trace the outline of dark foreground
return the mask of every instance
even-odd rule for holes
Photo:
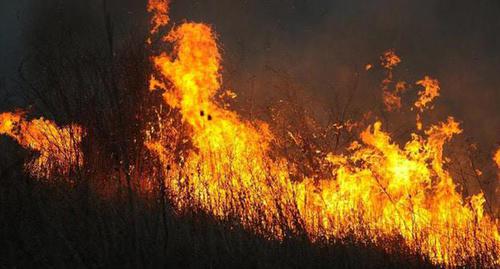
[[[104,200],[83,186],[41,182],[27,177],[21,174],[23,159],[1,169],[0,194],[0,268],[187,268],[377,268],[425,268],[431,266],[422,259],[409,254],[402,247],[400,253],[389,254],[373,246],[356,242],[322,242],[313,244],[304,239],[298,238],[289,239],[282,242],[270,241],[246,232],[236,222],[215,220],[199,212],[181,216],[174,215],[168,206],[164,207],[159,202],[134,197],[132,211],[127,200],[118,194]]]

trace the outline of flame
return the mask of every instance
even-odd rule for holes
[[[71,125],[62,127],[58,127],[54,122],[41,118],[29,121],[25,119],[25,112],[17,111],[19,112],[8,112],[0,114],[0,134],[6,135],[11,137],[15,140],[23,147],[37,152],[39,154],[31,161],[25,165],[31,175],[40,178],[48,178],[56,174],[63,175],[68,175],[72,169],[83,164],[83,156],[80,151],[79,145],[81,141],[82,133],[82,128],[76,125]]]
[[[380,63],[382,67],[386,69],[387,77],[383,80],[381,85],[383,96],[383,100],[386,110],[390,112],[398,110],[402,108],[401,99],[401,94],[407,90],[407,85],[405,81],[393,82],[393,69],[401,63],[401,58],[396,54],[394,50],[389,50],[384,52],[380,58]],[[430,78],[429,76],[424,76],[424,78],[416,82],[416,85],[422,86],[425,90],[418,92],[419,99],[414,103],[415,108],[417,108],[418,112],[416,116],[416,125],[418,130],[423,129],[422,114],[426,109],[432,108],[430,105],[434,99],[440,95],[440,88],[438,80]],[[391,90],[393,83],[395,89]]]
[[[371,124],[359,134],[359,138],[340,153],[328,153],[325,159],[332,167],[330,175],[297,178],[293,175],[293,167],[288,160],[272,154],[272,145],[276,140],[266,123],[247,121],[216,100],[217,96],[235,98],[233,91],[221,89],[221,57],[215,33],[207,24],[187,22],[173,28],[160,40],[173,46],[173,51],[151,57],[157,72],[150,79],[150,90],[162,90],[163,101],[170,107],[179,111],[184,125],[180,128],[173,117],[158,118],[158,128],[146,131],[146,146],[161,162],[165,187],[175,208],[181,212],[188,210],[202,210],[222,219],[236,220],[249,230],[271,239],[283,240],[288,237],[306,235],[311,241],[355,239],[361,242],[371,242],[389,251],[396,251],[400,246],[392,242],[402,240],[411,251],[425,256],[437,265],[458,266],[473,264],[492,267],[500,265],[500,238],[498,220],[484,212],[485,196],[481,193],[465,198],[457,191],[454,181],[446,166],[447,160],[443,155],[444,145],[463,130],[453,117],[429,127],[423,132],[412,133],[410,138],[402,147],[393,141],[390,134],[384,131],[380,121]],[[55,175],[69,175],[73,168],[83,165],[80,143],[85,131],[75,124],[59,127],[54,122],[41,118],[27,121],[24,112],[8,112],[0,114],[0,133],[10,136],[22,146],[37,152],[38,156],[25,166],[36,177],[49,177]],[[387,77],[382,84],[387,111],[401,108],[401,94],[408,86],[403,82],[394,83],[392,70],[402,61],[391,49],[381,56],[381,66],[387,70]],[[421,115],[439,94],[440,86],[437,80],[426,76],[415,84],[424,87],[414,105],[417,110],[417,130],[423,129]],[[152,13],[151,26],[151,37],[169,23],[168,10],[169,1],[149,0],[147,10]],[[188,130],[189,139],[193,146],[183,148],[187,143],[180,129],[185,125]],[[500,149],[493,156],[500,170]],[[350,129],[353,123],[347,122],[336,127]],[[301,140],[288,131],[291,138],[297,143]],[[144,184],[144,188],[153,189],[152,185]]]
[[[429,76],[425,76],[422,80],[416,82],[417,85],[423,86],[425,90],[418,92],[419,98],[414,105],[418,110],[417,117],[416,121],[418,130],[421,130],[423,125],[421,113],[425,111],[424,110],[429,108],[429,106],[434,99],[439,96],[440,87],[438,80],[430,78]]]
[[[440,88],[438,80],[430,78],[429,76],[426,76],[421,80],[415,83],[420,86],[424,87],[424,91],[419,92],[419,99],[414,103],[415,107],[422,111],[427,108],[428,108],[429,104],[437,97],[439,96],[439,92]]]
[[[495,153],[493,157],[493,159],[496,164],[499,170],[500,168],[500,147]]]
[[[381,66],[387,70],[387,76],[382,82],[383,101],[387,111],[393,111],[397,110],[401,108],[401,95],[406,89],[406,83],[402,81],[397,82],[394,87],[394,90],[389,89],[393,83],[393,74],[392,70],[401,62],[401,58],[396,54],[394,50],[389,50],[384,52],[380,59]]]
[[[148,3],[147,7],[147,11],[153,14],[152,18],[151,19],[151,33],[153,34],[157,32],[161,27],[167,25],[169,21],[169,15],[168,17],[169,7],[169,0],[149,0]]]
[[[424,255],[436,264],[459,266],[474,262],[487,266],[499,265],[500,240],[498,221],[484,212],[485,197],[482,193],[464,199],[456,189],[456,185],[447,169],[443,152],[445,144],[463,131],[453,117],[431,126],[421,134],[413,133],[410,140],[401,146],[392,141],[390,134],[382,130],[382,122],[377,121],[359,134],[359,141],[354,142],[341,153],[327,155],[326,160],[332,167],[331,175],[322,177],[292,179],[292,167],[286,158],[279,158],[271,154],[271,144],[276,141],[267,124],[243,120],[234,112],[215,101],[217,96],[235,98],[233,91],[221,91],[221,57],[215,34],[206,24],[188,22],[172,29],[162,40],[173,45],[173,53],[163,53],[152,58],[157,71],[150,81],[150,90],[162,89],[165,103],[180,112],[183,121],[189,128],[189,139],[194,147],[179,150],[173,143],[186,144],[173,118],[158,118],[159,130],[149,130],[145,146],[158,157],[166,173],[162,175],[171,200],[179,211],[201,209],[222,219],[235,219],[248,229],[267,238],[282,240],[289,236],[305,235],[311,240],[340,240],[353,237],[360,242],[372,242],[392,252],[400,246],[386,242],[392,239],[401,239],[410,250]],[[0,133],[10,136],[22,146],[37,152],[38,156],[26,165],[31,174],[40,177],[49,177],[57,174],[68,175],[73,168],[84,164],[80,148],[83,131],[78,125],[59,127],[53,122],[43,119],[26,120],[23,112],[0,113]],[[387,71],[387,77],[382,83],[386,108],[391,111],[402,107],[400,94],[408,88],[404,82],[395,82],[393,91],[389,88],[394,84],[392,70],[402,61],[392,49],[382,55],[381,64]],[[424,87],[414,105],[418,109],[417,128],[422,130],[421,114],[439,94],[439,82],[426,76],[415,84]],[[148,11],[152,13],[151,28],[152,36],[169,23],[168,1],[149,0]],[[500,149],[494,158],[500,169]],[[292,133],[288,132],[294,141],[299,141]]]
[[[175,43],[174,58],[164,54],[154,57],[154,62],[161,74],[173,84],[173,91],[165,91],[163,95],[165,102],[171,106],[179,109],[185,122],[192,128],[192,141],[198,150],[190,153],[183,167],[177,167],[178,176],[166,182],[167,186],[175,194],[174,198],[180,207],[187,206],[191,201],[186,199],[194,199],[196,204],[220,217],[228,217],[235,214],[246,217],[248,222],[258,223],[264,218],[270,221],[262,223],[267,228],[272,229],[271,223],[278,210],[267,198],[272,196],[279,185],[269,184],[270,180],[286,180],[283,176],[272,179],[268,177],[269,171],[274,169],[267,160],[266,153],[271,137],[267,125],[262,123],[253,125],[240,119],[236,113],[226,110],[218,105],[213,100],[220,87],[220,56],[215,38],[211,28],[204,24],[186,23],[174,29],[166,36],[165,41]],[[157,148],[156,152],[162,152],[161,145],[149,142],[150,148]],[[265,211],[256,212],[259,208]],[[163,161],[169,158],[163,157]],[[272,174],[278,176],[277,172]]]
[[[392,49],[383,53],[381,57],[380,58],[380,62],[382,66],[383,67],[387,69],[391,70],[395,67],[401,62],[401,58],[397,55],[393,49]]]
[[[186,159],[175,161],[161,141],[148,141],[147,146],[158,155],[163,164],[170,172],[164,180],[172,199],[179,210],[200,209],[224,219],[236,219],[249,229],[264,236],[277,239],[303,232],[312,240],[329,239],[340,239],[352,236],[361,241],[370,241],[390,249],[384,242],[388,238],[402,238],[407,246],[415,252],[425,255],[435,263],[453,266],[462,265],[479,257],[484,265],[499,264],[500,239],[497,222],[484,213],[483,205],[485,201],[482,193],[463,200],[444,165],[443,150],[445,143],[462,131],[454,118],[427,128],[424,137],[414,133],[403,148],[391,141],[390,135],[382,130],[382,124],[378,121],[361,133],[359,141],[352,144],[345,155],[328,154],[327,159],[334,167],[330,178],[319,179],[305,178],[300,181],[292,180],[286,159],[270,158],[269,150],[274,138],[266,124],[246,122],[235,113],[216,103],[213,98],[220,89],[221,57],[213,30],[205,24],[188,22],[176,27],[163,40],[174,45],[173,53],[154,56],[153,61],[162,79],[152,79],[150,87],[163,89],[164,102],[181,112],[183,121],[188,124],[195,149],[190,151]],[[439,93],[438,81],[427,77],[417,83],[425,88],[415,105],[422,112]],[[383,55],[381,63],[390,72],[401,60],[392,50]],[[151,26],[155,33],[156,23]],[[163,81],[169,81],[170,88]],[[391,74],[388,84],[393,80]]]

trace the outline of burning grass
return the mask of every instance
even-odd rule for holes
[[[463,131],[453,117],[426,127],[422,120],[424,111],[432,108],[432,102],[440,93],[439,82],[427,76],[415,83],[420,90],[412,106],[417,112],[416,129],[405,143],[397,144],[378,120],[365,124],[349,122],[337,123],[336,130],[344,128],[355,136],[344,149],[314,148],[299,134],[287,133],[311,163],[307,173],[297,167],[306,165],[294,161],[274,146],[284,144],[273,132],[273,126],[260,121],[246,121],[215,99],[221,88],[221,57],[215,34],[207,24],[187,22],[175,27],[160,39],[163,45],[173,46],[173,51],[166,51],[152,57],[154,69],[150,84],[151,96],[162,94],[159,103],[147,109],[151,117],[137,125],[130,140],[137,150],[133,150],[125,143],[119,146],[113,156],[117,162],[91,157],[95,154],[86,149],[83,159],[80,148],[82,129],[76,126],[59,128],[47,120],[23,121],[20,114],[6,113],[1,116],[1,132],[14,138],[22,146],[40,152],[43,158],[34,160],[40,165],[27,167],[29,172],[39,177],[51,178],[59,166],[64,168],[60,176],[71,176],[66,170],[83,166],[86,176],[105,180],[86,181],[86,191],[97,189],[101,196],[113,198],[126,185],[125,203],[131,219],[130,223],[135,251],[138,251],[137,235],[144,227],[136,221],[138,205],[154,204],[158,196],[164,226],[171,217],[203,215],[229,229],[237,228],[259,238],[285,244],[291,240],[305,240],[307,247],[320,248],[330,244],[368,246],[396,256],[417,257],[434,265],[492,267],[500,263],[500,238],[497,217],[485,212],[486,199],[483,192],[463,198],[457,190],[457,185],[446,165],[448,161],[443,154],[445,144]],[[383,99],[387,111],[402,109],[401,97],[408,89],[409,83],[394,80],[392,71],[402,60],[391,49],[381,57],[381,66],[387,71],[387,77],[382,83]],[[158,35],[160,28],[168,25],[168,2],[150,1],[148,11],[152,12],[151,35]],[[27,141],[28,128],[40,134],[60,134],[58,139],[51,140],[36,136],[34,142]],[[93,166],[100,160],[113,163],[114,171],[97,171]],[[89,141],[98,140],[92,126],[85,126],[89,131]],[[69,133],[76,129],[76,140],[69,140]],[[14,125],[21,125],[21,131],[14,131]],[[69,155],[59,155],[62,147]],[[149,36],[148,47],[153,45]]]

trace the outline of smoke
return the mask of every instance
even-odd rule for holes
[[[223,45],[226,86],[237,90],[242,100],[265,100],[271,95],[279,96],[282,92],[276,90],[283,81],[275,78],[285,74],[314,100],[329,103],[336,95],[347,96],[353,88],[353,74],[359,72],[360,82],[356,95],[358,106],[370,109],[380,103],[380,89],[376,87],[381,75],[364,72],[363,67],[368,63],[376,64],[381,53],[389,48],[394,48],[404,61],[395,76],[413,83],[426,75],[440,79],[442,94],[436,105],[442,118],[449,113],[462,121],[466,135],[479,142],[489,150],[497,143],[500,129],[500,117],[497,111],[500,81],[496,73],[500,66],[500,21],[497,16],[500,9],[499,1],[481,1],[472,3],[468,1],[399,1],[393,0],[371,1],[290,1],[202,1],[174,1],[172,5],[173,22],[186,17],[190,20],[208,22],[214,26]]]
[[[393,0],[369,1],[335,0],[309,1],[302,0],[257,1],[204,0],[200,1],[173,1],[171,15],[173,23],[187,19],[191,21],[203,21],[214,26],[223,47],[224,87],[234,89],[239,95],[238,107],[245,108],[252,102],[262,106],[272,99],[280,98],[287,89],[284,82],[294,86],[315,103],[331,105],[336,97],[344,101],[354,89],[353,78],[359,73],[359,83],[353,99],[359,108],[376,109],[380,103],[379,71],[367,72],[362,68],[368,63],[377,64],[378,56],[388,48],[394,48],[404,61],[394,75],[413,83],[427,74],[441,81],[442,94],[436,104],[440,115],[450,114],[463,121],[466,136],[471,136],[487,150],[493,149],[500,129],[500,117],[498,110],[500,79],[496,73],[500,68],[500,21],[497,16],[500,6],[498,1],[405,1]],[[81,1],[26,1],[3,1],[1,9],[0,24],[2,28],[0,77],[7,82],[5,88],[13,89],[16,69],[40,35],[48,37],[59,34],[61,24],[73,34],[81,39],[93,40],[97,44],[105,44],[103,0]],[[106,5],[117,39],[124,38],[139,30],[146,34],[145,1],[108,0]],[[16,98],[9,94],[8,100]]]

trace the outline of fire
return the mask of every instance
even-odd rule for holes
[[[173,84],[173,89],[163,93],[164,101],[171,106],[179,109],[185,122],[192,128],[192,141],[198,150],[191,152],[183,165],[164,161],[168,158],[162,158],[165,166],[172,165],[178,174],[165,183],[172,192],[173,199],[182,207],[189,206],[189,198],[194,199],[196,204],[220,217],[228,217],[235,214],[246,217],[249,222],[256,223],[260,222],[269,229],[278,228],[271,225],[278,209],[268,197],[272,197],[277,187],[283,187],[285,177],[272,173],[277,178],[269,179],[270,171],[276,169],[271,161],[267,161],[266,151],[271,138],[267,125],[260,123],[255,126],[240,119],[236,113],[224,109],[217,104],[213,100],[220,87],[220,56],[215,38],[211,28],[203,24],[186,23],[174,29],[164,39],[175,44],[175,58],[165,54],[154,58],[154,63],[165,78]],[[276,186],[268,181],[284,181]],[[152,149],[155,144],[158,153],[158,143],[148,143]],[[255,212],[260,208],[263,212]],[[289,187],[286,191],[292,191]],[[269,221],[264,222],[263,218]]]
[[[383,67],[387,69],[391,70],[395,67],[400,63],[401,63],[401,58],[396,54],[394,50],[389,50],[385,52],[384,52],[382,56],[380,58],[380,62]]]
[[[401,96],[408,88],[407,83],[403,81],[393,82],[393,69],[401,63],[401,58],[396,54],[394,50],[387,50],[380,58],[380,63],[387,73],[387,77],[382,81],[381,85],[383,96],[383,100],[386,110],[390,112],[398,110],[402,108],[401,100]],[[423,90],[418,92],[419,99],[415,101],[414,106],[418,110],[416,124],[418,130],[423,129],[422,117],[422,113],[426,110],[433,107],[430,106],[433,100],[440,95],[440,88],[438,80],[430,78],[429,76],[424,76],[424,78],[416,82],[415,84],[424,88]],[[394,87],[393,91],[390,87]]]
[[[30,174],[39,178],[48,178],[56,174],[63,175],[68,175],[72,169],[83,164],[83,157],[80,151],[79,145],[83,134],[82,128],[76,125],[71,125],[62,127],[58,127],[54,122],[42,118],[31,120],[26,120],[24,112],[8,112],[0,114],[0,134],[6,135],[11,137],[15,140],[23,147],[34,151],[38,154],[33,160],[25,165]]]
[[[174,117],[156,118],[157,127],[145,130],[146,138],[145,147],[157,157],[162,166],[158,173],[173,205],[180,213],[190,210],[202,210],[224,220],[236,220],[247,229],[263,237],[279,240],[292,236],[305,236],[312,241],[332,241],[353,238],[358,241],[374,243],[390,252],[400,248],[395,242],[403,242],[411,251],[422,255],[438,265],[459,266],[471,263],[494,267],[500,265],[500,238],[498,220],[484,212],[485,196],[481,193],[463,199],[446,165],[447,160],[443,155],[445,144],[462,131],[458,122],[452,117],[428,127],[425,131],[412,133],[408,141],[401,145],[395,142],[379,120],[363,129],[358,139],[342,151],[327,154],[323,161],[332,166],[330,175],[295,176],[290,161],[271,153],[276,139],[268,125],[258,121],[252,122],[245,120],[216,100],[217,96],[235,97],[234,92],[221,89],[221,63],[222,59],[214,31],[207,24],[186,22],[170,30],[160,41],[173,45],[173,51],[162,53],[152,58],[156,70],[150,81],[149,90],[161,90],[164,103],[179,112],[183,124],[177,124]],[[70,175],[73,168],[84,165],[80,145],[85,130],[75,124],[59,127],[54,122],[41,118],[27,121],[23,112],[0,113],[0,133],[10,136],[22,146],[37,152],[38,156],[25,166],[35,177],[49,177],[55,175]],[[382,55],[380,64],[387,70],[387,77],[382,83],[385,107],[389,111],[401,108],[401,95],[409,86],[404,82],[395,82],[392,71],[402,60],[392,49]],[[439,95],[440,88],[438,80],[426,76],[415,84],[423,87],[414,106],[417,110],[417,130],[425,129],[420,116]],[[158,34],[160,29],[169,23],[168,10],[169,1],[149,0],[147,8],[152,14],[150,36]],[[500,149],[493,157],[500,169]],[[339,127],[349,128],[354,123],[348,122]],[[190,137],[183,137],[183,127]],[[293,140],[298,140],[289,132]]]
[[[495,153],[493,159],[495,162],[499,170],[500,168],[500,147]]]
[[[153,14],[151,21],[152,26],[151,31],[152,34],[156,33],[159,29],[159,28],[168,24],[169,20],[168,11],[169,13],[169,5],[168,1],[164,0],[149,0],[147,7],[147,11]]]
[[[395,83],[394,90],[389,89],[393,84],[393,69],[401,62],[401,58],[396,54],[394,50],[387,50],[380,58],[380,63],[382,67],[386,69],[387,77],[382,81],[382,85],[383,100],[385,107],[387,111],[393,111],[397,110],[401,108],[401,95],[406,89],[406,83],[402,81]]]
[[[418,109],[417,118],[416,122],[418,130],[421,130],[423,125],[421,113],[425,110],[429,108],[429,106],[434,99],[439,96],[440,87],[438,80],[426,76],[421,80],[416,82],[417,85],[423,86],[425,90],[418,92],[419,98],[415,103],[414,106]]]
[[[440,88],[439,83],[436,79],[433,79],[428,76],[426,76],[421,80],[416,83],[416,84],[421,86],[424,87],[424,91],[419,92],[419,98],[415,103],[415,107],[422,111],[427,108],[428,108],[428,106],[435,98],[439,96],[439,92]]]
[[[447,122],[431,127],[426,132],[426,139],[413,133],[413,138],[402,148],[392,143],[389,135],[381,130],[381,123],[377,122],[361,134],[361,144],[345,156],[329,156],[330,160],[338,167],[335,171],[334,180],[324,180],[317,187],[311,182],[304,182],[302,200],[298,204],[306,219],[321,219],[321,223],[316,223],[307,230],[331,232],[331,236],[338,237],[353,229],[356,235],[368,235],[374,238],[386,236],[402,236],[409,246],[428,255],[434,262],[455,265],[460,264],[470,256],[480,255],[490,247],[494,247],[498,252],[499,242],[498,228],[495,223],[483,214],[484,197],[480,194],[470,198],[470,205],[466,205],[461,196],[456,191],[452,179],[443,167],[442,150],[444,143],[454,135],[460,132],[458,124],[450,117]]]
[[[313,241],[323,239],[340,239],[352,236],[361,241],[370,241],[391,250],[398,247],[383,245],[386,238],[402,238],[409,248],[424,255],[437,264],[456,266],[478,259],[485,265],[499,264],[500,239],[497,221],[484,213],[485,199],[481,193],[465,199],[457,192],[455,183],[446,168],[443,147],[453,136],[462,132],[457,122],[452,118],[432,126],[421,135],[414,133],[403,148],[393,142],[389,134],[383,131],[381,122],[376,122],[360,134],[360,141],[353,143],[344,154],[329,154],[327,160],[334,166],[331,177],[320,179],[304,178],[300,181],[292,180],[286,159],[271,158],[269,145],[275,140],[266,124],[247,122],[214,101],[214,97],[220,89],[221,58],[214,33],[210,27],[204,24],[188,22],[174,28],[164,37],[164,41],[175,45],[172,54],[162,53],[152,59],[162,79],[152,78],[150,87],[164,89],[163,98],[168,105],[179,110],[184,122],[188,124],[195,149],[190,151],[185,160],[176,161],[160,141],[148,141],[147,146],[159,156],[168,173],[164,182],[178,210],[201,209],[223,219],[236,219],[250,230],[270,238],[280,239],[303,232]],[[415,106],[421,113],[439,93],[439,82],[426,76],[416,84],[424,87]],[[386,85],[393,81],[391,70],[401,61],[392,50],[382,56],[382,65],[391,73]],[[152,28],[155,34],[158,25],[153,21]],[[397,100],[388,104],[401,106]],[[401,83],[398,91],[404,87]]]

